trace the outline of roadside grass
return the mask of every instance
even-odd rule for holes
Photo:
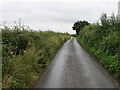
[[[50,61],[57,51],[64,43],[66,41],[70,38],[70,35],[66,33],[57,33],[50,31],[34,31],[28,28],[26,28],[23,26],[15,26],[12,28],[5,26],[6,27],[2,28],[2,87],[5,88],[28,88],[29,85],[33,83],[33,81],[37,79],[39,77],[39,73],[43,71],[47,66]]]
[[[113,77],[119,80],[120,80],[120,65],[118,60],[119,59],[114,56],[110,56],[106,54],[106,53],[99,50],[94,49],[96,48],[91,47],[85,43],[81,40],[77,38],[78,41],[91,53],[92,53],[92,55],[96,57],[100,64],[108,70]]]
[[[119,80],[120,80],[120,67],[119,54],[120,50],[119,52],[119,46],[120,44],[118,36],[119,30],[118,24],[119,26],[120,24],[120,22],[116,19],[118,18],[113,15],[111,17],[107,17],[107,16],[105,13],[103,16],[102,14],[101,20],[101,24],[92,24],[83,28],[80,32],[78,36],[77,35],[77,40],[90,52],[94,55],[105,68],[107,68],[107,69],[111,74],[115,78]]]

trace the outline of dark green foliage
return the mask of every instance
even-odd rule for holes
[[[65,41],[69,39],[70,35],[66,33],[57,33],[50,31],[44,31],[46,32],[38,31],[33,31],[27,27],[23,26],[15,26],[12,28],[6,26],[0,30],[2,30],[2,69],[2,82],[3,88],[24,88],[29,86],[33,81],[37,79],[39,73],[44,70],[50,61],[51,59],[55,54],[59,47],[60,48],[62,46]]]
[[[78,36],[79,32],[84,26],[89,25],[90,24],[86,21],[78,21],[76,22],[75,22],[72,28],[73,28],[74,31],[75,29]]]
[[[118,32],[119,28],[118,25],[120,25],[120,23],[117,18],[117,17],[114,16],[114,14],[110,17],[109,17],[105,14],[103,14],[100,19],[101,20],[101,24],[92,24],[83,28],[80,32],[78,37],[78,41],[80,41],[89,51],[93,53],[93,55],[97,57],[98,58],[100,63],[105,67],[106,67],[111,74],[116,78],[120,79],[120,62],[118,57],[119,57],[118,51],[119,45],[120,41],[119,43],[119,37],[118,39],[119,30]]]

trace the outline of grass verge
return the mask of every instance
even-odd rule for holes
[[[32,82],[36,80],[41,72],[46,68],[51,59],[55,54],[56,52],[64,43],[66,41],[70,38],[70,35],[66,33],[57,33],[50,31],[34,31],[28,28],[26,28],[23,26],[15,26],[11,28],[7,26],[3,27],[5,28],[2,28],[2,87],[5,88],[28,88],[28,86],[32,84]]]

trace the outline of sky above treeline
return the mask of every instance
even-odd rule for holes
[[[73,23],[79,20],[85,20],[91,23],[94,23],[99,22],[99,19],[102,14],[102,13],[106,13],[110,16],[113,12],[116,16],[118,12],[118,4],[119,0],[0,0],[0,24],[1,24],[5,21],[8,23],[6,24],[10,26],[14,25],[14,21],[19,21],[19,19],[21,19],[21,23],[30,26],[32,29],[37,30],[41,30],[43,31],[48,30],[52,30],[58,32],[63,32],[74,33],[76,32],[72,30]]]

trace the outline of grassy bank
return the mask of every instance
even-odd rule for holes
[[[120,80],[120,68],[119,53],[118,55],[119,51],[120,41],[118,36],[120,32],[119,29],[120,22],[116,19],[118,18],[113,15],[109,17],[105,14],[101,16],[100,21],[101,19],[101,24],[95,23],[97,24],[91,24],[88,26],[84,26],[86,27],[82,28],[78,36],[77,37],[78,41],[96,57],[97,57],[99,61],[115,78]]]
[[[24,26],[14,26],[11,28],[7,26],[4,26],[3,30],[2,28],[2,76],[3,88],[24,88],[28,87],[28,85],[32,84],[33,81],[36,80],[40,72],[42,72],[48,64],[59,48],[63,45],[65,41],[69,39],[70,37],[71,36],[66,33],[57,33],[50,31],[33,31],[29,28]]]

